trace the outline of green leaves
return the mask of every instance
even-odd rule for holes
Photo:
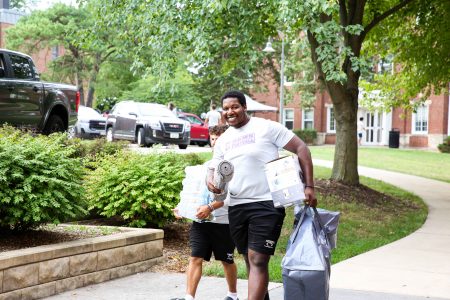
[[[130,226],[142,227],[153,225],[161,227],[169,220],[173,218],[172,210],[179,201],[179,194],[182,188],[182,181],[184,177],[184,168],[188,165],[196,164],[201,161],[197,155],[182,155],[170,153],[142,155],[125,152],[120,152],[113,156],[108,156],[101,160],[98,168],[87,176],[86,185],[90,209],[108,217],[115,216],[120,216],[128,222]]]
[[[61,134],[54,134],[50,136],[36,136],[7,127],[1,127],[0,132],[0,228],[23,229],[34,227],[46,222],[58,223],[69,218],[85,214],[85,204],[83,200],[84,190],[82,186],[82,179],[84,175],[84,170],[79,158],[73,158],[74,148],[70,146],[66,147],[63,142],[67,138]]]

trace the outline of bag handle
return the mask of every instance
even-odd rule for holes
[[[298,234],[301,224],[302,223],[306,213],[307,209],[308,209],[312,208],[314,212],[314,216],[318,222],[320,229],[324,231],[325,226],[319,216],[319,214],[316,207],[313,207],[307,204],[305,204],[303,210],[296,227],[292,235],[291,242],[292,243],[294,242]],[[328,235],[326,233],[326,235],[328,239]]]
[[[307,205],[305,205],[305,208],[303,210],[296,227],[292,235],[291,236],[291,242],[292,244],[295,240],[298,234],[301,224],[302,223],[306,213],[307,207]]]

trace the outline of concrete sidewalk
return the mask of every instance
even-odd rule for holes
[[[450,184],[414,176],[374,169],[359,167],[359,174],[365,176],[385,181],[416,194],[425,200],[429,208],[429,215],[423,227],[403,239],[336,264],[332,266],[330,300],[427,300],[450,299]],[[185,274],[167,274],[147,272],[71,291],[48,298],[53,300],[72,299],[125,299],[129,300],[140,299],[165,300],[184,296],[185,284]],[[222,300],[226,293],[226,285],[223,278],[203,277],[200,283],[196,300]],[[272,300],[283,299],[283,289],[280,283],[271,283],[269,289]],[[241,300],[245,299],[247,292],[247,281],[238,280],[238,292]],[[314,164],[330,167],[332,163],[327,161],[314,160]]]

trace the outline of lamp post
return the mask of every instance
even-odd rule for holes
[[[278,34],[281,39],[282,43],[281,59],[280,74],[280,89],[279,118],[279,122],[284,125],[284,71],[284,65],[285,61],[284,48],[284,33],[283,33],[279,31]],[[265,48],[262,50],[265,52],[272,53],[276,51],[272,48],[271,38],[269,38]]]

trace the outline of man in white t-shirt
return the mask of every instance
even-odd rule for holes
[[[211,109],[206,115],[205,122],[208,126],[210,128],[214,126],[220,125],[222,124],[221,119],[222,117],[220,113],[216,109],[216,104],[212,103],[214,104],[211,104]]]
[[[305,180],[305,203],[315,207],[317,203],[314,191],[313,166],[309,149],[303,141],[281,124],[269,120],[248,116],[245,95],[238,91],[229,91],[222,98],[223,117],[230,127],[218,140],[215,146],[213,160],[219,161],[223,159],[231,162],[234,167],[233,179],[229,182],[228,191],[230,196],[229,213],[230,231],[239,253],[243,254],[246,262],[248,275],[248,300],[270,299],[267,290],[269,277],[268,272],[268,264],[271,256],[274,252],[281,230],[285,214],[284,208],[275,208],[273,202],[265,174],[264,168],[266,163],[279,157],[278,149],[283,148],[298,155]],[[216,194],[222,192],[213,186],[212,180],[208,179],[208,189]]]

